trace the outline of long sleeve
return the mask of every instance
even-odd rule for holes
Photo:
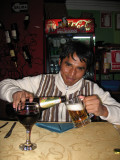
[[[22,79],[16,80],[10,79],[6,79],[0,82],[0,99],[2,99],[9,102],[12,102],[12,97],[13,93],[16,93],[14,92],[25,90],[34,94],[36,94],[37,90],[38,89],[41,76],[40,75],[38,76],[30,77],[26,77]]]
[[[99,87],[96,83],[94,86],[94,94],[97,94],[100,98],[103,104],[108,110],[108,116],[106,117],[101,116],[100,115],[101,119],[106,120],[111,123],[116,124],[120,124],[120,103],[116,101],[116,100],[112,98],[109,92],[105,92],[103,89],[99,88]]]

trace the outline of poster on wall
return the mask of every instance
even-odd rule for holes
[[[120,70],[120,50],[111,50],[111,70]]]
[[[111,28],[112,26],[112,16],[111,12],[101,12],[100,26],[102,28]]]

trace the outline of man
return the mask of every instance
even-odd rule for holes
[[[42,74],[37,76],[31,77],[26,77],[22,79],[17,80],[7,79],[0,82],[0,95],[1,99],[11,102],[13,102],[13,106],[15,109],[20,101],[24,102],[28,98],[31,103],[33,100],[33,96],[39,96],[37,97],[48,96],[61,96],[66,95],[67,99],[71,99],[72,97],[79,96],[84,96],[84,103],[86,107],[87,112],[95,114],[96,116],[100,116],[103,119],[115,124],[120,124],[120,104],[110,96],[109,92],[104,92],[97,84],[83,78],[86,72],[90,68],[92,61],[93,57],[93,53],[90,51],[89,47],[84,44],[80,42],[67,42],[62,49],[59,61],[60,69],[59,74]],[[71,119],[64,103],[60,104],[50,108],[43,111],[40,121],[49,121],[56,122],[71,121]]]

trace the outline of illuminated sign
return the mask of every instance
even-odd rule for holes
[[[94,33],[94,19],[67,19],[63,21],[64,20],[58,19],[48,19],[50,20],[46,20],[45,23],[45,31],[46,33],[55,34],[59,34],[74,33]]]

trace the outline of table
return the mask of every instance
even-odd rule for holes
[[[31,141],[37,143],[37,149],[36,149],[32,151],[21,151],[19,148],[19,144],[26,141],[25,140],[26,136],[24,127],[18,122],[13,131],[11,136],[8,138],[4,139],[5,135],[12,125],[14,121],[9,121],[9,122],[5,127],[0,129],[0,160],[78,160],[82,159],[83,160],[120,160],[120,155],[116,154],[112,151],[116,148],[120,148],[120,135],[113,125],[107,122],[93,122],[84,127],[80,128],[74,128],[62,133],[60,133],[52,132],[46,129],[40,128],[35,125],[32,127]],[[0,121],[0,126],[6,122],[4,121]]]

